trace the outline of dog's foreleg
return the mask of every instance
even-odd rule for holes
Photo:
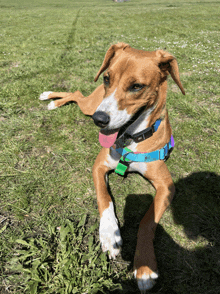
[[[100,215],[100,220],[99,235],[102,248],[103,252],[108,251],[109,253],[109,258],[113,258],[114,260],[120,251],[120,246],[122,245],[122,241],[119,228],[117,219],[114,212],[114,208],[112,200],[108,192],[105,179],[106,175],[109,170],[105,160],[109,151],[105,148],[103,148],[96,159],[95,163],[93,167],[93,178],[95,186],[97,197],[98,206]]]
[[[82,93],[79,91],[73,92],[75,93],[59,92],[50,92],[50,91],[42,93],[39,98],[41,100],[47,100],[57,98],[61,98],[61,99],[54,101],[50,102],[48,106],[49,111],[50,110],[55,109],[64,105],[69,102],[75,102],[80,108],[82,112],[86,115],[93,115],[95,111],[101,102],[103,98],[104,94],[104,87],[105,86],[101,85],[100,86],[96,88],[94,92],[87,97],[84,97]]]
[[[139,227],[137,243],[134,261],[134,273],[138,283],[139,288],[143,293],[153,287],[158,277],[156,257],[154,251],[153,243],[156,227],[159,221],[166,209],[169,205],[174,195],[175,189],[171,176],[164,162],[160,162],[158,161],[155,167],[155,163],[148,164],[148,169],[146,173],[148,179],[149,179],[156,189],[156,194],[154,200],[149,209],[142,220]]]

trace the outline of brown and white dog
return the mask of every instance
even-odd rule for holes
[[[85,97],[78,91],[70,93],[45,92],[40,96],[40,100],[59,98],[63,99],[53,101],[48,105],[48,109],[54,109],[61,106],[70,101],[76,102],[84,114],[92,116],[95,122],[101,129],[99,136],[99,141],[103,147],[96,159],[93,168],[93,177],[95,186],[100,217],[100,225],[99,232],[102,251],[109,251],[109,257],[114,259],[120,251],[122,241],[117,219],[114,212],[113,203],[106,187],[106,176],[109,171],[116,169],[121,157],[123,163],[122,155],[117,149],[126,146],[130,149],[128,153],[139,154],[145,154],[163,148],[170,140],[172,134],[166,107],[167,77],[169,73],[185,96],[184,90],[180,80],[177,62],[174,56],[167,52],[160,50],[151,52],[133,49],[127,44],[119,43],[110,47],[105,56],[103,63],[94,80],[97,81],[101,73],[105,71],[103,83],[89,96]],[[156,189],[156,195],[153,202],[141,222],[138,231],[136,250],[134,261],[134,273],[139,288],[142,293],[153,287],[158,276],[158,272],[153,243],[156,226],[173,197],[175,189],[171,176],[164,161],[160,159],[150,162],[140,162],[130,160],[126,170],[138,172],[148,179]],[[148,139],[142,138],[139,143],[133,139],[132,134],[139,134],[148,128],[153,126],[158,119],[160,123],[158,129],[153,131]],[[123,133],[129,129],[130,140],[123,141]]]

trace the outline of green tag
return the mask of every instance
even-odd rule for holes
[[[116,173],[122,175],[123,177],[126,171],[129,166],[130,162],[130,160],[125,158],[125,161],[123,155],[120,159],[120,160],[117,166],[116,167],[115,171]],[[132,152],[131,150],[125,147],[124,149],[128,152]]]
[[[125,164],[125,161],[122,161],[120,160],[115,170],[116,173],[122,175],[122,177],[125,173],[128,167],[129,166]]]

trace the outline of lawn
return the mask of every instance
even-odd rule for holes
[[[163,1],[132,0],[122,3],[115,3],[110,0],[60,0],[0,0],[1,39],[0,48],[0,133],[0,192],[0,293],[140,293],[132,274],[132,262],[134,254],[138,224],[154,198],[154,189],[138,174],[130,174],[124,179],[113,173],[109,176],[111,192],[114,198],[124,244],[119,258],[115,261],[109,261],[106,255],[101,252],[98,236],[99,218],[91,171],[95,159],[101,147],[98,141],[98,129],[93,123],[91,118],[83,115],[74,103],[52,111],[47,110],[47,102],[38,100],[40,94],[45,91],[80,91],[85,95],[90,94],[101,82],[94,83],[94,78],[110,45],[117,42],[125,42],[136,48],[149,50],[164,49],[175,55],[178,61],[182,83],[187,95],[182,95],[173,81],[169,79],[167,105],[176,145],[167,164],[176,186],[176,195],[171,206],[164,215],[156,232],[155,245],[160,277],[157,284],[149,293],[208,294],[220,293],[220,135],[220,121],[219,117],[220,101],[219,75],[220,71],[220,34],[219,1]]]

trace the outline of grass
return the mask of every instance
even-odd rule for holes
[[[98,130],[89,117],[84,117],[74,103],[53,111],[47,111],[47,103],[37,100],[42,91],[74,91],[78,89],[87,95],[97,87],[93,80],[102,62],[105,53],[110,44],[121,41],[126,42],[136,48],[150,50],[165,49],[177,57],[183,84],[187,94],[183,97],[170,78],[167,104],[176,144],[175,150],[167,164],[172,174],[177,190],[175,199],[164,215],[157,230],[155,244],[160,276],[158,284],[150,293],[207,293],[219,293],[220,267],[220,221],[219,130],[219,110],[220,104],[219,77],[220,60],[219,47],[219,1],[155,1],[133,0],[122,3],[101,0],[87,1],[54,1],[2,0],[0,6],[1,23],[0,66],[1,79],[0,120],[1,141],[0,162],[0,182],[1,188],[0,209],[0,293],[139,293],[135,282],[132,277],[132,261],[134,253],[138,224],[153,199],[154,189],[138,175],[131,174],[124,180],[115,174],[110,174],[110,186],[114,199],[124,242],[121,255],[115,262],[109,261],[101,252],[98,240],[98,225],[99,219],[91,171],[96,156],[101,148],[98,142]]]

